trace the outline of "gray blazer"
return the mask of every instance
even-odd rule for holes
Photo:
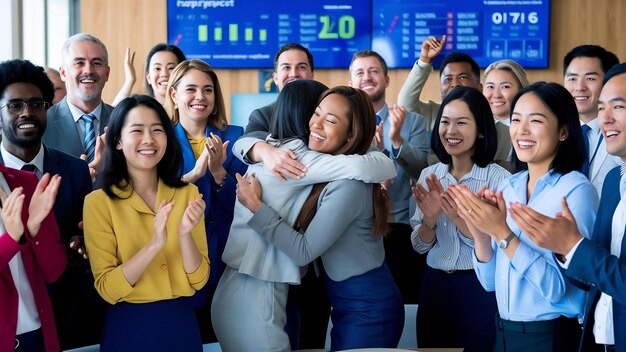
[[[268,169],[264,169],[262,164],[249,165],[248,174],[255,174],[262,186],[262,201],[273,209],[278,210],[283,218],[290,223],[294,222],[310,192],[313,184],[347,178],[351,178],[368,182],[379,182],[396,176],[396,171],[390,159],[381,152],[370,152],[365,155],[332,155],[309,151],[301,140],[293,139],[283,142],[269,139],[267,142],[277,147],[291,149],[308,169],[306,176],[300,179],[290,179],[286,182],[282,182]],[[253,214],[239,202],[235,202],[234,217],[222,259],[225,264],[243,274],[267,281],[299,284],[301,275],[299,266],[284,253],[262,238],[248,223]],[[241,138],[233,145],[233,154],[241,158],[245,149],[249,147],[251,138]]]
[[[317,213],[304,234],[296,231],[267,205],[263,205],[249,221],[249,225],[253,228],[265,239],[280,249],[299,265],[303,266],[321,256],[324,268],[330,278],[335,281],[341,281],[365,273],[382,265],[385,255],[382,236],[372,234],[373,216],[373,208],[372,185],[353,180],[339,180],[329,183],[323,190],[318,201]]]
[[[85,153],[84,145],[69,108],[66,97],[61,101],[48,109],[47,114],[47,126],[42,141],[47,147],[59,150],[67,154],[77,157]],[[108,124],[113,107],[103,102],[102,105],[102,116],[99,117],[99,134],[103,133],[105,128]]]

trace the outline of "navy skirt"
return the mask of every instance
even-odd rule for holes
[[[101,351],[129,352],[144,351],[156,352],[161,351],[196,351],[201,352],[203,348],[191,298],[187,297],[182,297],[174,299],[145,303],[132,303],[122,302],[109,306],[106,319],[100,347]]]
[[[333,325],[331,332],[331,351],[361,348],[396,348],[402,333],[404,322],[404,308],[402,296],[385,263],[384,264],[379,267],[363,274],[340,281],[334,281],[325,275],[327,291],[332,308],[331,318]]]

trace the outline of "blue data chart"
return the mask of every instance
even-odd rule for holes
[[[386,58],[389,68],[410,68],[419,57],[422,42],[431,35],[440,38],[445,34],[447,38],[444,49],[433,64],[436,68],[448,53],[455,51],[463,52],[473,57],[482,68],[499,59],[513,59],[526,68],[548,68],[548,54],[550,15],[550,0],[439,0],[417,1],[395,0],[373,0],[372,11],[372,48]]]
[[[216,68],[272,68],[275,53],[282,45],[293,42],[299,43],[308,48],[315,57],[315,68],[344,68],[348,66],[353,53],[371,46],[371,3],[355,0],[330,0],[272,1],[266,2],[250,0],[168,0],[168,42],[180,47],[188,58],[199,58]]]

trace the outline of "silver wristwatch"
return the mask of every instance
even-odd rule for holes
[[[498,247],[502,249],[506,249],[515,236],[516,235],[512,232],[511,232],[508,237],[498,242]]]

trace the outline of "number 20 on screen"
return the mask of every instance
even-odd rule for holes
[[[322,27],[318,35],[318,39],[352,39],[355,35],[355,20],[353,16],[347,15],[342,16],[337,20],[333,17],[326,15],[319,16],[319,20],[322,25]]]

